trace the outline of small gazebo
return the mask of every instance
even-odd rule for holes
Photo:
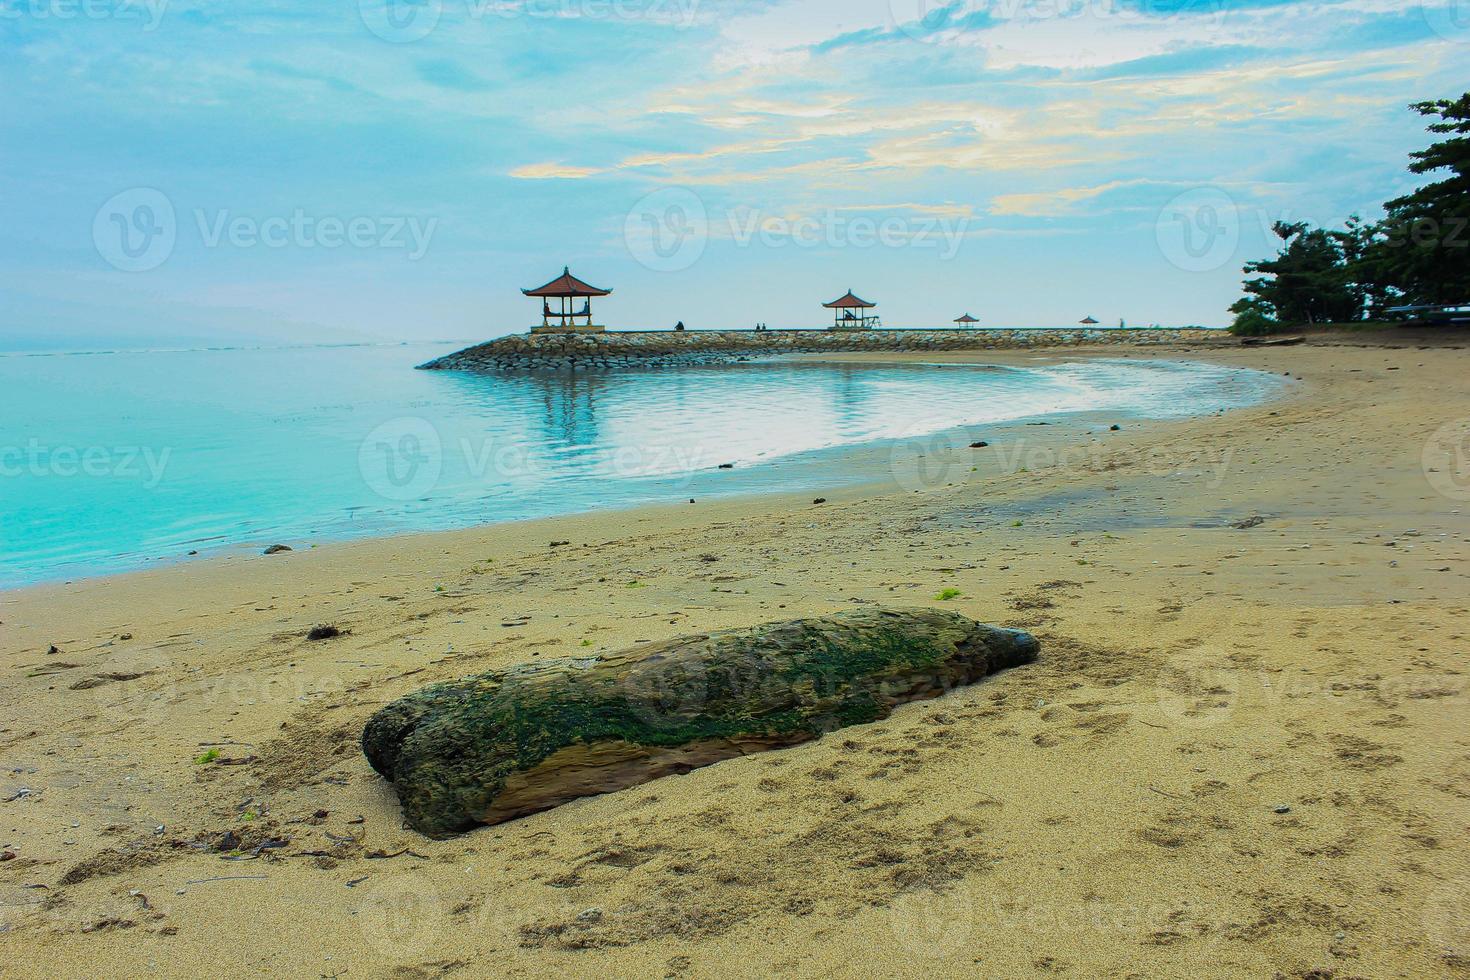
[[[532,329],[532,333],[585,332],[603,332],[607,328],[593,323],[589,298],[611,295],[612,290],[598,288],[585,283],[571,274],[568,267],[564,267],[563,275],[539,288],[521,290],[528,297],[543,298],[543,321],[541,327]],[[582,300],[581,309],[577,308],[577,300]],[[553,306],[551,299],[555,299],[559,302]]]
[[[1098,325],[1100,322],[1089,315],[1080,321],[1078,322],[1082,325]]]
[[[963,328],[973,326],[981,321],[967,313],[953,321]]]
[[[868,312],[876,307],[876,304],[863,300],[849,290],[845,295],[834,301],[823,304],[825,308],[834,310],[834,323],[831,330],[857,330],[868,329],[880,326],[881,322],[879,317]]]

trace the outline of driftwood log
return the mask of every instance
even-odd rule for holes
[[[650,644],[607,656],[537,662],[425,688],[380,710],[365,727],[362,747],[374,769],[395,784],[407,821],[422,834],[444,836],[538,812],[577,798],[611,792],[741,755],[803,743],[833,730],[886,718],[898,704],[940,696],[996,671],[1035,660],[1039,644],[1027,633],[986,626],[955,613],[932,609],[890,610],[871,609]]]

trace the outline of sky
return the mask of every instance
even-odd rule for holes
[[[1424,181],[1406,173],[1407,154],[1428,140],[1408,104],[1470,88],[1470,0],[775,0],[0,0],[0,350],[488,338],[527,329],[540,310],[519,292],[571,271],[612,293],[595,311],[611,329],[823,326],[822,304],[853,288],[893,327],[943,326],[967,311],[989,326],[1061,326],[1090,315],[1106,323],[1225,326],[1245,262],[1269,254],[1273,220],[1337,225]]]

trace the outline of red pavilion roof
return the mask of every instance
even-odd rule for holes
[[[967,313],[953,321],[959,323],[979,323],[978,319]]]
[[[564,272],[560,277],[537,289],[521,290],[526,295],[532,297],[593,297],[609,295],[612,291],[592,286],[571,275],[568,267],[564,267]]]
[[[823,304],[825,308],[834,309],[861,309],[874,308],[877,304],[859,299],[850,289],[844,296],[835,301]]]

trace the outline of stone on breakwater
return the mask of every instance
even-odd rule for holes
[[[898,704],[936,697],[994,672],[1034,660],[1039,646],[1030,634],[983,625],[956,613],[932,609],[868,609],[650,644],[609,656],[539,662],[428,687],[380,709],[364,728],[363,749],[374,769],[395,784],[406,818],[420,833],[443,836],[545,810],[577,798],[610,792],[753,752],[795,745],[842,727],[885,719]]]
[[[1146,346],[1235,342],[1223,330],[1187,329],[903,330],[839,331],[818,330],[752,331],[670,331],[513,335],[468,348],[419,366],[424,369],[490,372],[529,370],[600,370],[612,368],[720,363],[779,354],[877,351],[898,352],[1072,347],[1083,345]]]

